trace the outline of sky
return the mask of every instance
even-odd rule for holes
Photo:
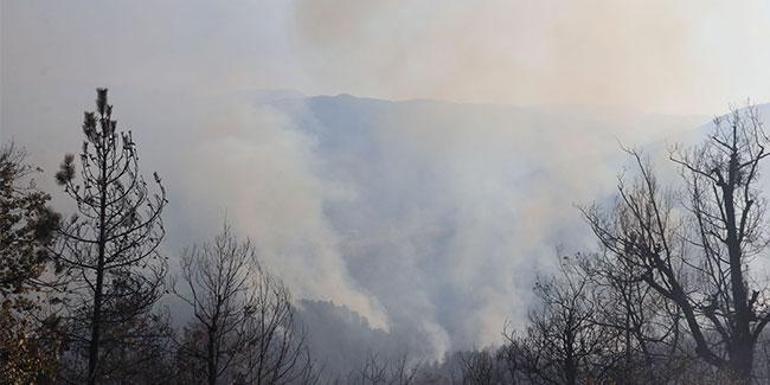
[[[263,259],[288,283],[298,298],[333,301],[365,317],[369,324],[424,349],[421,353],[434,359],[451,350],[499,343],[505,322],[524,322],[533,278],[553,261],[560,247],[573,251],[590,244],[575,205],[609,197],[623,166],[618,143],[660,149],[671,140],[688,137],[711,117],[749,99],[758,103],[770,101],[770,5],[764,2],[593,0],[559,1],[363,1],[359,0],[165,1],[65,1],[0,0],[0,142],[14,141],[29,151],[31,160],[45,170],[38,183],[48,191],[56,191],[50,176],[64,153],[80,149],[79,124],[84,109],[92,109],[95,87],[107,86],[121,127],[134,130],[145,171],[159,170],[170,193],[165,251],[174,256],[183,246],[209,238],[227,218],[238,232],[253,239]],[[57,207],[68,207],[55,193]],[[301,96],[352,94],[333,97]]]
[[[767,40],[770,35],[770,5],[763,1],[720,2],[716,1],[614,0],[487,0],[481,1],[239,0],[224,2],[163,0],[150,4],[131,1],[10,1],[2,1],[2,58],[3,93],[17,93],[19,87],[81,86],[107,82],[111,86],[184,89],[188,92],[227,92],[233,89],[294,89],[310,94],[348,93],[386,99],[426,98],[455,101],[535,105],[603,105],[653,112],[680,114],[713,114],[748,98],[761,103],[770,99]]]

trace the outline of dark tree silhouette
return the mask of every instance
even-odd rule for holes
[[[339,379],[334,383],[349,385],[414,385],[418,381],[417,376],[419,372],[419,365],[409,365],[407,356],[403,355],[393,360],[385,359],[375,353],[369,353],[359,368],[350,371],[344,380]]]
[[[53,239],[53,231],[58,224],[59,216],[46,206],[51,196],[35,188],[31,175],[39,170],[25,163],[25,153],[9,144],[0,148],[0,373],[3,373],[0,383],[38,383],[52,375],[57,364],[59,339],[55,338],[55,324],[37,322],[36,317],[41,305],[36,299],[47,287],[40,278],[51,264],[47,250]]]
[[[25,153],[10,144],[0,149],[0,294],[6,300],[11,300],[12,295],[26,292],[40,285],[37,279],[44,270],[49,259],[48,246],[52,242],[54,229],[58,226],[59,216],[47,206],[50,195],[36,189],[32,180],[25,184],[25,179],[38,170],[25,163]],[[20,296],[16,295],[13,299],[18,300]]]
[[[540,302],[530,313],[530,322],[525,339],[527,352],[522,367],[536,383],[559,385],[577,385],[601,376],[603,371],[602,362],[608,346],[616,337],[612,331],[598,326],[595,320],[599,313],[595,302],[590,293],[591,287],[588,278],[579,272],[574,262],[566,258],[561,261],[558,275],[550,277],[539,277],[535,284],[534,292]]]
[[[101,378],[112,370],[104,365],[115,347],[125,344],[134,329],[124,325],[147,315],[162,293],[161,287],[166,268],[165,262],[157,250],[165,232],[161,220],[161,214],[167,202],[165,190],[156,172],[153,176],[157,191],[152,192],[140,173],[136,148],[131,132],[117,132],[117,121],[112,119],[113,107],[107,103],[107,89],[97,89],[96,112],[86,112],[82,128],[85,138],[80,156],[80,178],[76,176],[75,157],[67,154],[56,176],[57,181],[76,205],[78,211],[58,229],[60,241],[55,250],[56,260],[67,268],[74,279],[70,286],[68,300],[73,328],[73,343],[87,350],[87,368],[84,378],[74,380],[92,384],[103,382]],[[119,365],[130,365],[124,361]]]
[[[173,284],[173,292],[192,308],[194,318],[188,326],[184,339],[179,346],[179,356],[182,367],[199,370],[200,377],[205,377],[207,385],[215,385],[227,381],[238,384],[280,385],[296,383],[310,383],[316,374],[305,344],[305,333],[296,322],[289,292],[287,288],[259,265],[254,247],[249,240],[240,242],[226,224],[224,230],[211,242],[186,250],[181,259],[181,277],[184,284],[183,289]]]
[[[502,371],[504,365],[501,366],[497,356],[484,349],[483,351],[473,352],[466,354],[461,357],[464,365],[463,376],[463,384],[472,385],[494,385],[502,382],[504,373]]]
[[[670,157],[680,167],[683,184],[679,190],[661,187],[650,165],[637,152],[629,151],[638,172],[638,178],[629,186],[620,180],[618,205],[607,210],[597,206],[584,212],[594,232],[608,252],[638,272],[637,278],[674,305],[671,309],[681,317],[699,357],[720,370],[736,377],[738,383],[747,384],[751,381],[755,348],[758,338],[770,320],[770,300],[766,287],[750,274],[752,259],[765,249],[768,242],[765,213],[766,203],[758,188],[760,162],[767,157],[768,138],[765,134],[756,109],[751,107],[742,110],[735,110],[728,117],[715,119],[714,131],[703,145],[689,151],[677,150]]]

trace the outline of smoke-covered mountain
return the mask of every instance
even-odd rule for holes
[[[660,149],[679,140],[685,140],[707,119],[700,117],[653,116],[575,108],[520,108],[496,105],[474,105],[427,101],[394,102],[340,95],[303,98],[293,97],[267,99],[261,93],[253,107],[262,114],[276,114],[285,118],[286,129],[303,137],[312,157],[312,174],[331,190],[330,197],[322,202],[320,214],[333,239],[335,259],[341,260],[347,279],[343,284],[368,297],[368,305],[352,308],[366,316],[373,326],[360,322],[348,308],[315,302],[303,304],[316,344],[332,362],[349,363],[373,348],[394,355],[410,352],[413,356],[439,358],[447,351],[478,347],[499,341],[505,322],[517,324],[525,317],[532,279],[537,271],[547,270],[560,247],[565,252],[594,247],[573,204],[587,203],[611,193],[625,157],[619,144]],[[310,295],[350,306],[344,299]],[[281,262],[274,263],[281,270]]]
[[[119,121],[133,130],[145,170],[157,170],[165,179],[171,202],[165,220],[168,231],[166,251],[175,256],[184,245],[210,237],[220,228],[223,217],[256,242],[266,265],[287,282],[301,301],[302,317],[332,366],[374,348],[438,359],[446,352],[498,343],[506,321],[518,326],[526,316],[533,277],[551,265],[559,248],[565,253],[595,246],[574,206],[609,196],[625,158],[619,145],[660,148],[691,135],[707,118],[650,115],[573,107],[519,107],[425,101],[384,101],[347,95],[306,97],[294,92],[247,92],[210,96],[174,95],[163,91],[134,93],[112,89]],[[45,107],[9,109],[3,116],[3,140],[12,138],[31,153],[31,161],[53,171],[63,154],[79,150],[78,111],[90,107],[90,100],[51,95]],[[50,131],[43,140],[39,127],[70,127]],[[40,185],[56,192],[47,178]]]

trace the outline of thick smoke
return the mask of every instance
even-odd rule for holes
[[[351,92],[388,98],[418,97],[448,100],[505,102],[519,105],[549,104],[609,105],[648,111],[683,113],[720,111],[728,103],[750,96],[759,100],[768,99],[761,85],[767,76],[761,67],[770,57],[761,54],[770,10],[766,2],[754,1],[736,4],[695,1],[672,2],[668,1],[559,0],[555,1],[495,0],[482,2],[417,0],[408,3],[346,0],[296,0],[295,4],[296,38],[302,65],[323,88],[332,92]]]
[[[201,98],[168,93],[146,96],[113,91],[118,121],[131,124],[145,171],[159,170],[172,197],[166,221],[169,232],[165,250],[174,257],[185,245],[211,237],[226,217],[240,233],[255,240],[265,264],[286,280],[299,298],[332,301],[360,314],[373,327],[389,333],[398,344],[423,357],[440,358],[446,351],[496,343],[507,320],[518,325],[526,315],[532,278],[537,271],[547,271],[559,246],[572,251],[589,245],[584,227],[572,204],[590,201],[611,191],[621,158],[617,142],[640,143],[695,126],[701,119],[630,116],[580,111],[523,109],[501,106],[421,102],[395,103],[347,96],[305,98],[289,93],[241,93]],[[63,153],[77,150],[77,114],[73,112],[66,126],[58,113],[39,113],[30,122],[24,109],[8,115],[10,137],[29,149],[35,162],[52,171]],[[58,127],[41,140],[38,127]],[[159,115],[145,113],[152,105],[165,106]],[[91,104],[83,97],[81,109]]]
[[[495,343],[506,320],[517,324],[525,317],[534,272],[549,269],[557,247],[569,251],[590,245],[573,205],[609,195],[622,158],[617,141],[636,146],[661,141],[706,120],[560,107],[525,108],[419,101],[395,103],[344,96],[304,98],[292,93],[254,94],[253,89],[296,88],[315,95],[348,92],[391,99],[430,98],[518,104],[612,104],[628,110],[713,113],[746,96],[766,97],[766,67],[767,5],[756,1],[737,5],[632,1],[624,4],[601,0],[541,2],[519,1],[374,2],[331,0],[200,2],[166,1],[151,8],[131,1],[100,3],[77,1],[1,2],[0,140],[15,139],[47,173],[40,180],[41,187],[56,192],[50,177],[64,153],[78,151],[81,111],[93,105],[93,88],[109,86],[120,124],[134,130],[144,171],[159,170],[170,192],[166,251],[174,257],[185,245],[211,237],[225,218],[257,243],[265,263],[285,279],[299,298],[330,301],[359,313],[373,327],[427,357],[440,357],[445,351]]]

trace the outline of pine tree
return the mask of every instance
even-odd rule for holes
[[[165,190],[157,173],[153,173],[155,189],[151,190],[140,173],[136,148],[131,132],[117,132],[117,121],[112,119],[113,107],[107,103],[107,89],[97,89],[96,112],[85,112],[82,129],[85,137],[80,156],[79,179],[76,174],[75,155],[67,154],[55,178],[68,196],[76,203],[77,212],[59,228],[61,243],[57,249],[56,259],[68,269],[74,280],[69,287],[68,303],[73,345],[76,353],[85,354],[87,366],[83,380],[83,368],[76,368],[81,359],[74,359],[75,373],[81,376],[80,381],[90,384],[105,382],[115,369],[107,366],[124,345],[135,343],[136,339],[146,337],[146,333],[130,326],[144,324],[154,305],[163,293],[162,286],[166,270],[166,261],[159,255],[158,248],[165,233],[161,217],[162,211],[167,203]],[[124,361],[123,366],[131,365]]]
[[[59,216],[47,206],[50,196],[36,188],[30,176],[40,170],[25,163],[25,153],[10,144],[0,149],[0,374],[0,384],[39,383],[50,377],[55,369],[58,343],[51,324],[37,322],[36,316],[41,307],[38,299],[46,287],[40,279],[50,262],[47,250],[53,239],[53,231],[58,224]]]
[[[12,295],[26,292],[35,286],[35,280],[42,272],[48,259],[47,246],[52,241],[53,229],[57,226],[59,218],[47,205],[50,198],[48,194],[37,189],[31,180],[28,185],[24,180],[38,170],[24,163],[25,154],[9,144],[0,151],[0,295],[9,300]]]

